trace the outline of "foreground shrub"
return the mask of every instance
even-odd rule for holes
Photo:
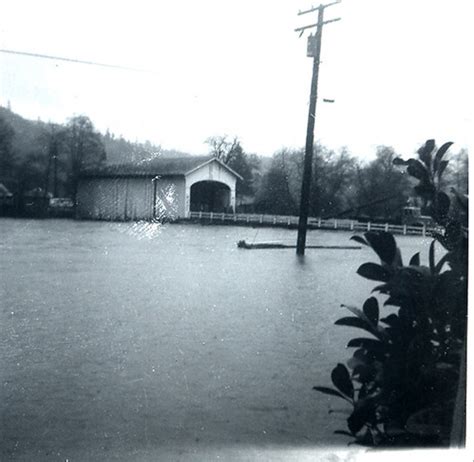
[[[452,143],[447,143],[436,150],[434,140],[428,140],[418,152],[418,159],[394,160],[395,165],[406,166],[409,174],[419,181],[414,191],[423,199],[438,227],[429,249],[428,266],[421,265],[419,252],[412,256],[406,266],[393,236],[385,232],[370,232],[351,238],[372,248],[381,263],[363,263],[357,272],[361,277],[381,283],[372,290],[379,296],[370,296],[361,307],[345,306],[352,315],[339,319],[335,324],[362,329],[366,335],[353,338],[347,346],[355,349],[347,365],[339,364],[333,369],[331,376],[333,387],[315,386],[315,390],[344,399],[351,404],[352,410],[347,420],[348,429],[335,432],[352,437],[355,443],[372,446],[446,446],[454,442],[462,443],[465,418],[465,357],[467,302],[467,254],[468,240],[467,217],[467,198],[452,190],[452,198],[441,189],[442,175],[448,163],[443,158]],[[380,313],[387,306],[397,307],[396,311],[384,316]],[[453,436],[454,421],[462,422],[460,428],[456,428],[457,435]]]

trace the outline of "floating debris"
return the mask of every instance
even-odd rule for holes
[[[292,248],[296,248],[296,245],[291,245],[280,243],[259,243],[249,244],[244,240],[240,240],[237,244],[237,248],[252,249],[273,249]],[[323,245],[306,245],[306,249],[332,249],[355,250],[359,250],[363,247],[359,246],[355,246]]]

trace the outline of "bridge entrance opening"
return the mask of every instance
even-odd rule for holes
[[[226,212],[231,209],[230,202],[230,188],[226,185],[222,183],[213,181],[201,181],[191,185],[190,196],[190,210],[194,212]]]

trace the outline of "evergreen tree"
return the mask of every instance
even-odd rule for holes
[[[285,153],[281,152],[274,156],[269,170],[264,175],[262,179],[262,185],[256,198],[256,210],[261,213],[284,215],[295,215],[297,212],[297,206],[290,192],[286,164]]]

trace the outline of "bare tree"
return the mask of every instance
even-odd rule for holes
[[[235,138],[229,139],[228,135],[221,135],[217,136],[213,136],[206,139],[206,144],[208,144],[211,155],[224,162],[224,163],[228,163],[232,155],[237,148],[241,144],[236,136]]]

